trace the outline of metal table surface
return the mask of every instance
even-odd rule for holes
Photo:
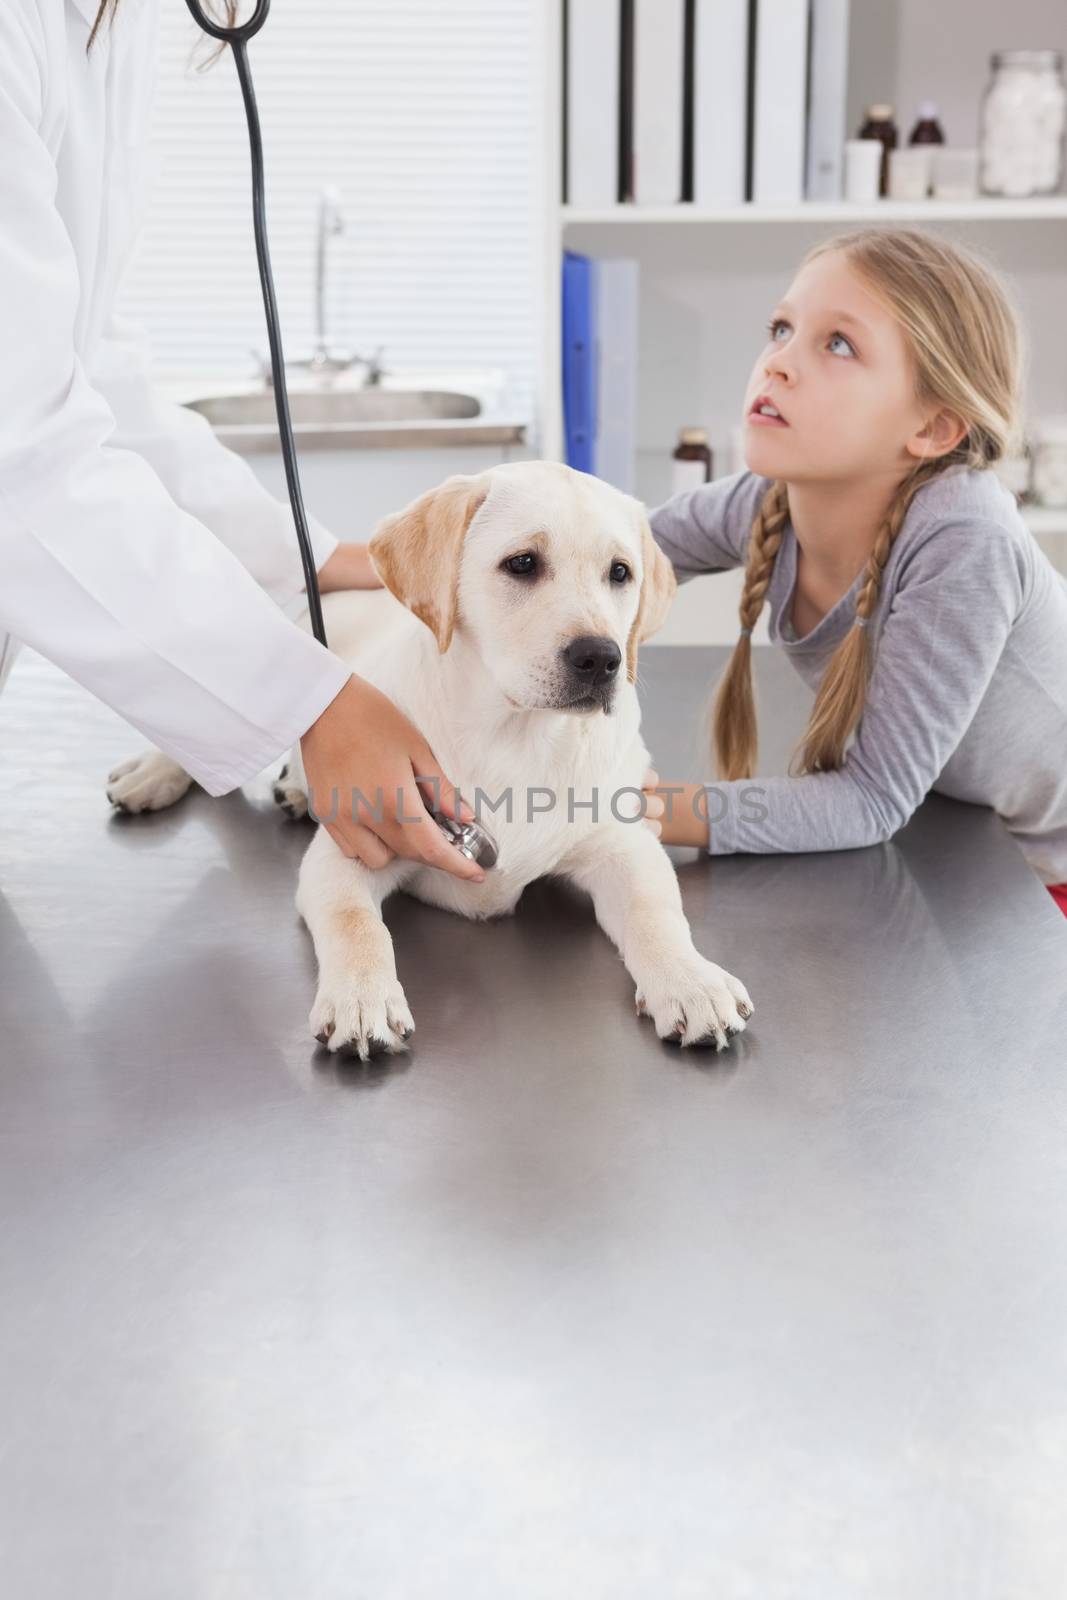
[[[23,655],[0,702],[0,1136],[2,1140],[0,1561],[11,1600],[433,1600],[448,1596],[738,1600],[1062,1598],[1067,1562],[1067,924],[993,813],[931,796],[891,844],[830,855],[723,858],[673,851],[697,944],[751,989],[757,1014],[727,1056],[663,1045],[633,1012],[633,985],[582,894],[546,880],[529,888],[514,918],[477,926],[397,896],[385,908],[418,1029],[408,1058],[337,1064],[308,1037],[314,959],[291,897],[310,827],[274,815],[267,779],[218,801],[194,790],[174,811],[136,820],[109,814],[103,775],[141,742],[119,719],[37,657]],[[724,650],[660,647],[641,656],[645,728],[662,779],[693,779],[696,713]],[[811,695],[767,646],[757,654],[766,771],[782,771]]]

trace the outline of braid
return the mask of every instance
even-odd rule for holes
[[[751,530],[739,613],[743,629],[719,685],[713,706],[714,743],[719,777],[730,779],[751,777],[757,756],[757,732],[751,670],[751,633],[761,613],[788,517],[787,485],[778,479],[766,490]]]
[[[832,656],[821,681],[807,728],[790,762],[791,775],[838,769],[842,764],[845,743],[863,712],[871,667],[868,625],[877,606],[885,565],[917,490],[951,463],[938,459],[924,461],[899,484],[887,509],[868,559],[852,626]],[[752,525],[739,614],[743,629],[717,689],[712,712],[717,775],[724,780],[749,778],[754,774],[758,745],[752,679],[751,634],[760,615],[788,518],[787,484],[777,479],[767,490]],[[801,749],[804,757],[798,771],[793,768]]]
[[[859,592],[853,624],[832,656],[821,681],[806,731],[790,761],[790,772],[802,749],[802,761],[796,774],[837,769],[843,764],[845,744],[862,715],[873,661],[867,628],[877,605],[885,565],[918,488],[946,468],[944,459],[926,460],[899,484],[887,509],[866,564],[865,577]]]

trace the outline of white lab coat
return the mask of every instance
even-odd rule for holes
[[[221,446],[204,418],[157,395],[148,380],[144,337],[113,314],[116,291],[139,224],[145,176],[144,156],[155,68],[159,0],[121,0],[113,27],[102,26],[88,60],[84,52],[98,0],[0,0],[0,662],[7,631],[51,659],[186,768],[212,794],[223,794],[259,772],[304,732],[342,687],[351,670],[291,620],[303,607],[304,580],[290,507],[270,496],[243,459]],[[311,523],[316,568],[321,568],[338,541],[320,525]]]

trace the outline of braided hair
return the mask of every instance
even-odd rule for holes
[[[950,407],[969,427],[959,444],[939,457],[922,459],[897,483],[868,557],[852,624],[825,668],[805,733],[790,759],[790,775],[840,769],[848,739],[862,716],[873,664],[867,627],[877,606],[885,565],[917,491],[954,464],[985,470],[1020,442],[1021,331],[1007,296],[990,268],[957,246],[913,230],[864,230],[819,244],[804,260],[841,248],[897,312],[914,359],[917,393],[926,402]],[[719,779],[752,778],[757,759],[757,723],[752,682],[751,634],[761,612],[789,517],[787,483],[776,479],[763,496],[750,533],[739,614],[742,631],[720,681],[712,710],[713,742]]]

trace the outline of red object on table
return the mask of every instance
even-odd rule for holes
[[[1052,885],[1047,886],[1053,898],[1059,906],[1066,916],[1067,914],[1067,883]]]

